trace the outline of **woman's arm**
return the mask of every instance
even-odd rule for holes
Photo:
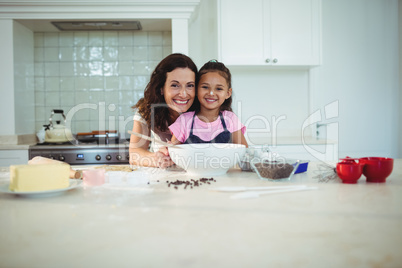
[[[241,129],[238,130],[232,133],[232,143],[246,145],[244,146],[248,147],[247,141],[246,140],[241,130]]]
[[[158,167],[165,168],[169,166],[173,165],[173,161],[169,157],[167,150],[161,150],[157,152],[150,152],[148,149],[150,142],[135,135],[131,135],[130,139],[129,150],[130,159],[129,161],[130,165],[142,166],[149,167]],[[141,121],[134,120],[133,131],[150,137],[150,131],[146,124],[139,122]]]

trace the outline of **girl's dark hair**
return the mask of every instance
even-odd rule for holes
[[[165,84],[168,72],[171,72],[177,68],[188,68],[192,70],[197,78],[197,68],[192,59],[185,55],[177,52],[166,57],[157,65],[150,78],[150,81],[147,85],[144,92],[144,97],[139,100],[132,108],[138,108],[138,111],[147,123],[149,128],[151,128],[151,120],[154,119],[153,125],[159,130],[163,132],[167,130],[169,124],[174,122],[169,122],[170,116],[169,110],[164,97],[162,94],[162,90]],[[198,99],[196,97],[192,106],[190,107],[189,111],[193,111],[198,104]]]
[[[221,62],[219,62],[215,60],[210,60],[210,61],[204,64],[199,71],[198,74],[196,83],[198,88],[198,86],[199,82],[202,76],[203,75],[209,72],[215,72],[219,73],[222,77],[224,77],[227,83],[229,89],[230,87],[231,89],[231,74],[229,69]],[[229,110],[227,111],[232,111],[231,105],[232,103],[232,96],[228,97],[220,107],[220,111]]]

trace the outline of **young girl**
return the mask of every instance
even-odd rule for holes
[[[168,127],[172,133],[172,143],[176,144],[180,143],[184,144],[195,143],[233,143],[247,145],[244,135],[245,131],[245,127],[238,118],[232,111],[231,106],[232,101],[231,74],[228,68],[222,63],[215,60],[211,60],[204,65],[199,71],[197,79],[197,95],[199,102],[199,107],[194,111],[181,114],[175,122]]]

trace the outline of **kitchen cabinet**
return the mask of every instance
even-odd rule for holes
[[[321,40],[320,28],[321,24],[321,0],[316,0],[219,0],[218,5],[218,56],[221,61],[228,65],[286,66],[312,66],[320,64]]]
[[[304,145],[281,145],[269,147],[271,151],[276,153],[287,158],[291,158],[303,160],[316,161],[318,160],[323,161],[336,161],[338,158],[338,148],[337,144],[333,143],[334,144],[326,144]]]
[[[25,150],[0,150],[0,166],[5,166],[23,164],[27,164],[28,160],[28,149],[23,149]]]

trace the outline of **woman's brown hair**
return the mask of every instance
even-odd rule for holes
[[[177,68],[188,68],[192,70],[197,78],[197,68],[192,59],[185,55],[177,52],[166,57],[157,65],[150,78],[150,81],[147,85],[144,92],[144,97],[139,100],[132,108],[138,108],[138,111],[147,123],[149,128],[152,128],[151,122],[159,130],[163,132],[168,129],[168,124],[174,122],[169,122],[170,116],[169,118],[170,113],[161,89],[164,87],[168,72],[171,72]],[[196,97],[192,106],[190,107],[189,111],[193,111],[198,104],[198,100]],[[153,117],[154,122],[151,121]]]
[[[229,69],[221,62],[219,62],[215,60],[210,60],[210,61],[204,64],[199,71],[196,83],[198,88],[198,86],[199,82],[202,76],[203,75],[209,72],[216,72],[220,74],[226,81],[229,89],[230,87],[231,89],[231,74]],[[229,97],[229,98],[224,101],[220,108],[220,111],[225,111],[223,110],[232,111],[231,105],[232,103],[232,96]]]

